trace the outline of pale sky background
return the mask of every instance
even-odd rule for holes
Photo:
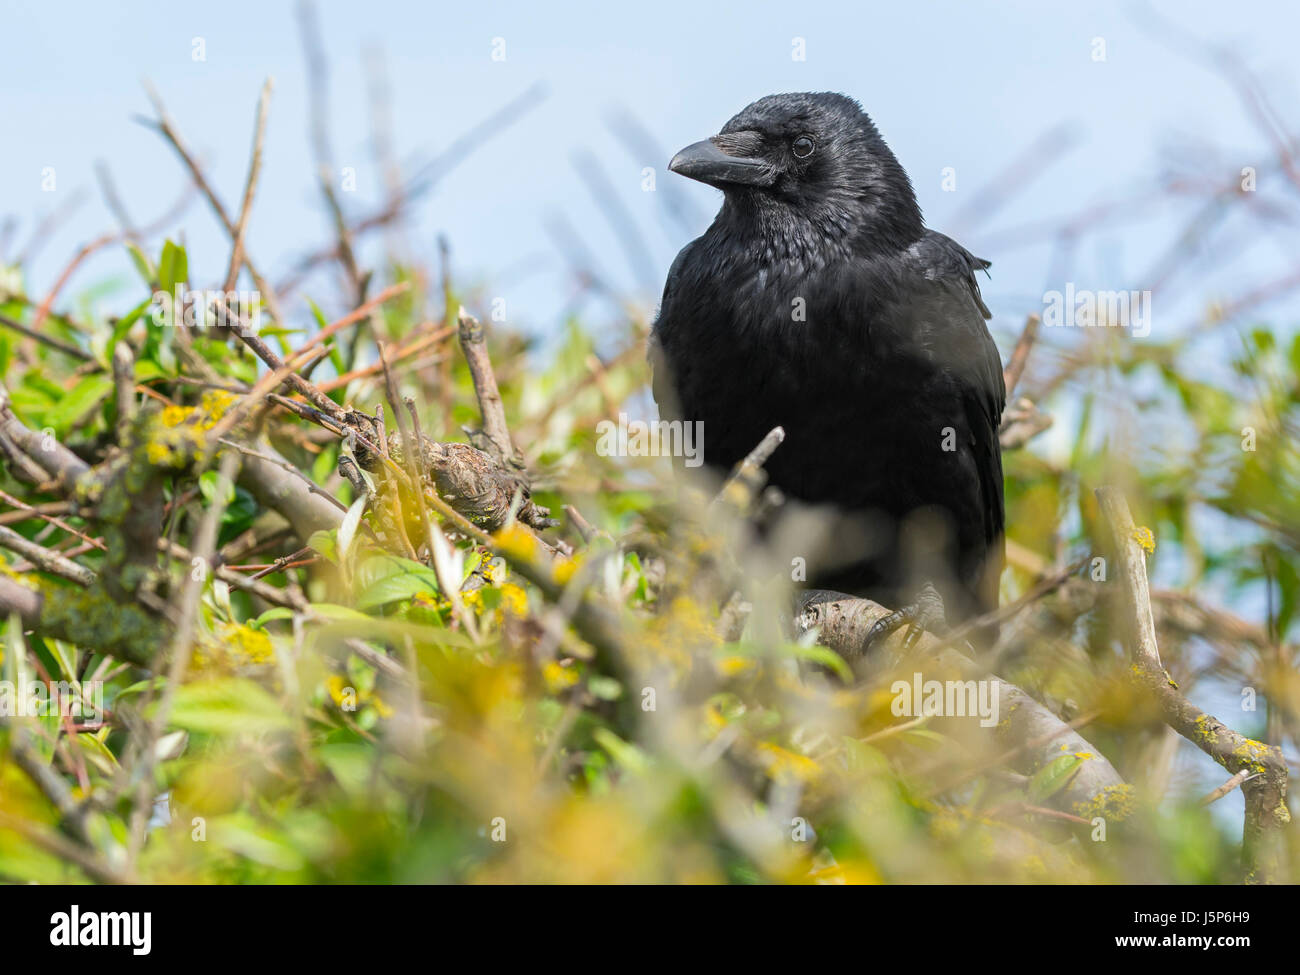
[[[710,134],[752,99],[779,90],[838,90],[860,99],[911,174],[930,225],[953,234],[996,266],[984,289],[1004,339],[1062,277],[1044,240],[1010,246],[1009,231],[1073,212],[1154,178],[1170,145],[1202,141],[1222,147],[1225,175],[1264,161],[1267,148],[1228,86],[1205,65],[1172,48],[1141,11],[1154,8],[1203,38],[1232,43],[1264,78],[1278,106],[1297,104],[1294,40],[1300,33],[1300,6],[1288,3],[1043,4],[1037,2],[544,4],[513,2],[399,4],[374,0],[365,4],[321,3],[318,17],[330,66],[330,117],[336,164],[357,170],[357,192],[342,196],[349,213],[364,214],[379,200],[381,178],[370,152],[365,48],[383,52],[391,88],[397,158],[407,163],[431,158],[456,137],[540,80],[548,93],[539,107],[470,154],[415,210],[414,246],[433,254],[436,233],[448,234],[458,277],[491,283],[515,325],[543,334],[553,330],[572,283],[545,223],[558,213],[575,228],[603,276],[653,302],[672,256],[716,211],[719,194],[663,170],[672,151]],[[29,290],[42,294],[78,246],[114,224],[94,182],[94,162],[106,162],[135,221],[153,221],[176,198],[186,176],[160,137],[130,119],[151,112],[140,82],[152,81],[232,211],[242,190],[255,101],[265,75],[276,81],[263,178],[249,233],[250,250],[275,281],[303,249],[325,239],[308,142],[305,68],[293,3],[228,0],[219,4],[8,2],[0,15],[0,34],[8,40],[0,101],[6,139],[0,158],[0,215],[20,220],[9,259],[40,220],[79,190],[85,201],[42,248],[30,269]],[[1067,266],[1078,287],[1135,288],[1177,223],[1157,217],[1086,240]],[[963,207],[1040,136],[1062,124],[1074,147],[1049,166],[1029,166],[1009,204],[975,227],[956,223]],[[637,274],[575,166],[575,155],[590,152],[642,232],[649,266]],[[195,203],[181,220],[196,281],[222,277],[229,243],[205,205]],[[1195,286],[1160,297],[1154,333],[1182,322],[1215,292],[1216,278],[1199,273]],[[1242,257],[1228,284],[1267,279],[1290,250],[1264,240]],[[659,144],[658,157],[630,153],[607,125],[616,110],[631,111]],[[84,286],[127,268],[120,248],[90,262],[74,283]],[[699,221],[690,233],[664,216],[672,191],[693,203]],[[641,171],[656,167],[659,191],[643,192]],[[325,281],[310,290],[326,306],[337,297]],[[42,172],[54,167],[57,190],[42,192]],[[956,191],[940,188],[945,166],[956,171]],[[805,39],[807,60],[791,59],[796,36]],[[492,61],[493,38],[505,40],[505,61]],[[194,38],[203,38],[206,61],[192,60]],[[1105,61],[1092,60],[1097,37],[1105,40]]]
[[[676,250],[705,228],[719,202],[719,192],[665,172],[675,150],[711,134],[751,100],[779,90],[837,90],[859,98],[913,178],[929,225],[950,234],[995,265],[983,288],[1005,354],[1025,317],[1051,288],[1144,289],[1157,259],[1192,212],[1190,202],[1090,235],[1064,260],[1047,239],[1016,233],[1144,186],[1170,167],[1216,161],[1215,177],[1230,182],[1244,166],[1265,166],[1272,151],[1221,76],[1174,45],[1146,11],[1157,11],[1196,37],[1234,46],[1284,112],[1299,104],[1294,53],[1300,22],[1298,4],[973,2],[655,2],[646,4],[501,2],[405,3],[320,3],[317,14],[330,66],[330,124],[336,165],[356,168],[358,189],[342,196],[348,214],[368,213],[380,200],[382,180],[372,157],[365,49],[381,52],[391,90],[396,156],[406,164],[426,160],[536,82],[547,89],[541,105],[470,153],[415,209],[410,242],[418,254],[433,255],[439,232],[450,239],[456,277],[505,298],[509,322],[540,337],[555,335],[574,283],[546,223],[558,214],[574,228],[601,274],[651,308]],[[79,192],[84,199],[26,268],[28,292],[42,296],[79,246],[115,225],[94,181],[94,163],[106,163],[135,222],[152,222],[178,197],[187,177],[168,147],[131,116],[151,113],[141,82],[152,81],[232,212],[242,194],[255,102],[268,73],[276,82],[262,181],[248,236],[250,251],[274,281],[283,277],[297,255],[327,239],[307,136],[307,83],[294,3],[236,0],[205,4],[3,2],[0,12],[5,61],[0,87],[0,216],[18,220],[5,260],[13,260],[39,221]],[[1195,248],[1196,267],[1154,298],[1152,337],[1159,339],[1195,320],[1208,301],[1245,290],[1293,266],[1296,241],[1281,234],[1233,235]],[[192,284],[210,286],[224,275],[229,240],[205,205],[196,200],[170,231],[188,243]],[[1073,143],[1064,156],[1020,171],[1013,198],[982,222],[959,220],[984,186],[1057,125]],[[97,292],[94,311],[117,315],[142,300],[141,288],[119,247],[88,261],[59,302],[116,279],[122,289]],[[639,229],[646,256],[630,261],[574,164],[588,152]],[[607,123],[621,109],[632,113],[659,144],[656,153],[629,152]],[[1299,316],[1292,297],[1260,309],[1260,315],[1290,330]],[[345,307],[330,278],[306,289],[332,315]],[[696,212],[689,230],[667,217],[674,193]],[[596,300],[584,310],[596,325],[615,323],[617,309]],[[1271,174],[1260,175],[1259,199],[1290,201]],[[657,191],[642,190],[642,169],[656,168]],[[956,170],[956,191],[941,188],[945,166]],[[55,192],[42,191],[42,172],[54,168]],[[806,61],[791,59],[795,38],[805,41]],[[494,38],[504,39],[505,61],[492,60]],[[1239,816],[1240,793],[1218,804]],[[290,316],[305,324],[305,306],[294,300]],[[195,38],[202,38],[206,61],[193,60]]]

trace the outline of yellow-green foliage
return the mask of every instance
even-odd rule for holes
[[[42,624],[5,645],[4,667],[39,666],[53,679],[103,681],[107,723],[70,728],[32,720],[28,729],[78,799],[92,798],[101,826],[91,858],[122,865],[133,814],[120,785],[137,764],[139,737],[166,701],[151,798],[166,796],[170,822],[150,827],[130,875],[149,882],[1219,882],[1237,879],[1240,827],[1196,806],[1196,790],[1148,796],[1147,765],[1163,725],[1140,678],[1123,660],[1103,588],[1065,586],[1025,645],[998,661],[999,673],[1077,725],[1090,747],[1060,746],[1069,771],[1107,759],[1133,779],[1059,809],[1059,794],[1030,799],[1032,781],[1008,772],[1013,703],[994,727],[896,715],[889,675],[791,636],[789,565],[765,561],[732,511],[744,497],[706,509],[669,485],[669,461],[605,458],[595,451],[596,426],[646,383],[640,331],[595,372],[596,344],[575,322],[545,358],[511,334],[493,332],[493,353],[513,437],[529,457],[537,500],[558,515],[571,503],[600,531],[586,544],[570,522],[546,537],[577,549],[554,558],[532,532],[510,525],[482,546],[452,527],[439,565],[413,560],[391,517],[372,512],[343,539],[336,529],[235,557],[244,579],[310,543],[310,565],[259,576],[283,598],[268,602],[205,572],[182,682],[165,695],[145,669],[175,635],[158,605],[177,606],[194,567],[140,550],[132,517],[188,546],[211,500],[201,489],[212,429],[238,402],[232,394],[176,382],[172,340],[139,323],[123,333],[136,354],[137,381],[154,392],[133,423],[119,423],[110,389],[57,432],[95,458],[96,469],[74,486],[67,522],[103,543],[76,556],[101,576],[88,590],[39,573],[0,572],[43,595]],[[1142,451],[1130,503],[1153,526],[1138,537],[1150,557],[1184,562],[1235,591],[1256,582],[1262,555],[1232,534],[1200,539],[1181,483],[1219,454],[1240,425],[1230,397],[1205,395],[1164,376],[1176,416],[1196,432],[1194,460]],[[1091,554],[1098,531],[1087,488],[1108,481],[1113,459],[1087,429],[1088,403],[1068,463],[1028,451],[1007,455],[1008,528],[1014,546],[1051,566],[1060,546]],[[85,880],[88,874],[6,823],[54,833],[56,809],[14,763],[0,758],[0,879],[19,881]],[[1300,478],[1282,445],[1261,439],[1261,450],[1197,492],[1239,523],[1300,524]],[[479,422],[468,371],[454,346],[441,346],[447,373],[395,365],[399,393],[416,397],[424,434],[445,441]],[[351,503],[334,472],[339,450],[280,409],[264,418],[272,444],[320,485]],[[413,289],[380,311],[385,339],[401,345],[443,298],[422,292],[423,269],[397,268]],[[256,381],[250,355],[225,340],[197,333],[190,351],[225,383]],[[273,538],[285,522],[240,491],[229,497],[219,544],[249,532]],[[751,617],[739,638],[723,643],[717,630],[738,557],[753,584]],[[1264,412],[1295,417],[1300,342],[1285,356],[1252,340],[1286,381]],[[334,395],[372,413],[386,394],[373,374]],[[1040,580],[1022,553],[1004,577],[1005,604]],[[1163,661],[1196,691],[1177,633],[1161,629]],[[1300,580],[1278,567],[1285,614],[1300,604]],[[1269,535],[1275,566],[1294,565],[1294,538]],[[1251,738],[1233,758],[1258,771],[1265,745]],[[47,387],[13,365],[5,379],[21,404],[25,384]],[[61,379],[78,365],[42,348],[45,368]],[[19,524],[27,537],[64,538],[36,518]],[[1034,772],[1058,758],[1050,741],[1030,763]],[[6,472],[4,491],[44,502]],[[409,516],[412,548],[425,549],[424,524]],[[1202,719],[1199,744],[1218,744],[1216,731]],[[1262,719],[1242,718],[1241,732],[1262,735]],[[11,746],[13,723],[0,728],[0,754]],[[1127,842],[1145,844],[1143,857],[1122,855]],[[167,264],[185,263],[173,244]]]

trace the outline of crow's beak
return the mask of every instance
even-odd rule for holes
[[[739,149],[739,141],[725,135],[708,139],[692,144],[676,154],[669,164],[669,171],[721,188],[735,184],[759,187],[772,186],[776,176],[772,166],[764,159],[729,152],[719,145],[721,141],[726,149]]]

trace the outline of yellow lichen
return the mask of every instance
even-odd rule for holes
[[[527,595],[521,587],[512,583],[505,583],[498,588],[501,595],[501,605],[498,611],[498,618],[502,618],[507,613],[521,619],[527,615],[528,605]]]
[[[755,664],[752,659],[741,656],[732,655],[720,658],[716,662],[716,667],[719,674],[725,677],[730,677],[744,672],[753,668]]]
[[[504,571],[503,564],[498,560],[487,559],[483,561],[478,571],[488,585],[499,585],[504,579]]]
[[[146,445],[146,456],[149,462],[156,466],[160,466],[169,465],[173,455],[171,449],[163,443],[152,441]]]
[[[250,667],[263,667],[273,662],[275,658],[274,646],[269,636],[265,631],[235,622],[222,622],[217,624],[211,638],[204,638],[195,644],[192,668],[196,673],[212,671],[230,672]]]
[[[822,774],[821,766],[814,760],[769,742],[758,742],[757,749],[760,759],[766,764],[768,776],[773,779],[791,779],[805,783],[813,781]]]
[[[1212,719],[1207,715],[1202,714],[1196,718],[1194,723],[1198,737],[1204,742],[1211,745],[1216,744],[1218,740],[1217,736],[1217,732],[1211,724]]]
[[[1155,538],[1151,529],[1144,526],[1136,526],[1132,532],[1132,537],[1143,549],[1148,554],[1152,554],[1155,550]]]
[[[557,560],[553,569],[553,577],[556,582],[562,585],[566,585],[572,578],[580,565],[576,557],[572,559]]]
[[[173,404],[165,407],[160,414],[160,422],[167,427],[175,427],[185,422],[191,415],[193,410],[187,407]]]
[[[221,623],[217,629],[217,636],[221,641],[224,649],[236,659],[243,663],[258,665],[270,663],[274,658],[274,649],[270,638],[265,631],[236,623]]]
[[[575,685],[580,679],[576,669],[571,666],[565,666],[556,661],[547,661],[542,668],[542,676],[549,692],[553,694],[562,692]]]
[[[524,561],[530,561],[537,557],[537,539],[528,529],[516,522],[504,527],[497,532],[494,537],[497,549],[508,558]]]
[[[1099,817],[1118,822],[1126,819],[1133,813],[1135,806],[1135,794],[1132,786],[1125,782],[1104,787],[1089,799],[1079,801],[1073,804],[1074,813],[1083,818],[1091,820]]]
[[[1232,755],[1241,766],[1256,774],[1262,773],[1267,770],[1261,760],[1269,754],[1269,746],[1261,742],[1251,739],[1245,739],[1241,745],[1233,749]]]

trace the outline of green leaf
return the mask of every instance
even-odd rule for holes
[[[618,700],[622,695],[623,689],[621,683],[616,679],[600,675],[593,675],[588,679],[587,686],[590,693],[599,700],[610,701]]]
[[[365,611],[393,602],[411,598],[421,593],[437,594],[439,589],[435,572],[422,564],[403,557],[386,554],[365,559],[357,570],[356,583],[359,591],[355,601],[357,609]]]
[[[112,392],[114,384],[111,377],[102,373],[96,373],[85,377],[64,396],[55,403],[46,416],[46,423],[62,433],[73,428],[103,401]]]
[[[797,644],[791,644],[791,651],[794,656],[809,662],[821,665],[832,671],[846,683],[852,683],[854,678],[852,670],[845,660],[835,650],[819,645],[804,646]]]
[[[240,813],[216,820],[212,825],[212,841],[221,844],[221,848],[248,860],[279,871],[301,871],[307,865],[302,855],[289,844],[285,838],[270,827],[244,814]]]
[[[342,375],[347,369],[336,341],[330,340],[328,348],[331,362],[338,374]],[[324,330],[329,325],[329,321],[317,304],[310,297],[306,299],[317,325],[320,330]]]
[[[364,746],[351,743],[337,742],[322,745],[315,749],[315,756],[323,763],[345,791],[360,795],[365,795],[372,780],[373,768],[373,756],[371,750]]]
[[[308,537],[308,546],[333,564],[338,565],[338,549],[335,529],[317,530]]]
[[[267,623],[281,619],[292,618],[294,614],[292,610],[286,607],[273,607],[247,623],[249,627],[255,629],[263,628]]]
[[[923,728],[913,728],[903,732],[902,737],[926,748],[935,749],[952,743],[952,739],[938,732]]]
[[[345,565],[356,537],[357,530],[359,526],[367,504],[367,498],[363,496],[359,498],[351,505],[338,530],[338,556],[340,565]]]
[[[146,284],[152,287],[157,278],[157,272],[150,260],[136,244],[126,240],[125,245],[134,265]]]
[[[593,738],[610,756],[616,763],[628,771],[634,773],[644,771],[648,766],[649,762],[644,753],[636,746],[623,740],[611,731],[605,728],[597,728],[592,733]]]
[[[188,264],[185,249],[176,245],[170,240],[165,240],[158,268],[158,277],[159,289],[173,296],[176,284],[185,284],[188,280]],[[182,310],[174,308],[174,313],[179,316]]]
[[[106,355],[110,361],[114,350],[118,342],[124,339],[135,322],[139,320],[144,313],[152,304],[152,299],[147,299],[132,309],[115,324],[111,337],[106,347]],[[109,361],[105,361],[104,365],[109,365]]]
[[[148,360],[137,360],[135,370],[135,378],[138,383],[143,383],[153,379],[161,378],[167,375],[156,362]]]
[[[323,483],[338,469],[338,456],[337,449],[331,445],[322,450],[312,463],[311,470],[312,477],[318,484]]]
[[[364,622],[373,626],[376,622],[374,618],[358,611],[354,608],[328,603],[311,603],[311,612],[315,615],[332,622]]]
[[[215,504],[219,500],[222,504],[229,505],[235,496],[235,487],[232,481],[222,477],[218,471],[210,470],[200,475],[198,487],[207,505]]]
[[[162,688],[166,683],[166,678],[162,676],[158,676],[133,683],[119,691],[117,695],[119,699],[132,695],[141,693],[147,690],[156,692]]]
[[[1036,801],[1044,800],[1064,788],[1076,773],[1079,766],[1083,763],[1084,759],[1074,754],[1066,754],[1056,758],[1037,772],[1031,781],[1028,788],[1029,796]]]
[[[218,541],[218,545],[224,545],[240,533],[250,527],[263,510],[253,495],[242,487],[234,485],[232,498],[229,502],[223,517]]]
[[[247,679],[222,678],[214,680],[186,683],[177,689],[169,724],[183,729],[215,735],[258,734],[291,728],[289,713],[282,704],[259,684]]]

